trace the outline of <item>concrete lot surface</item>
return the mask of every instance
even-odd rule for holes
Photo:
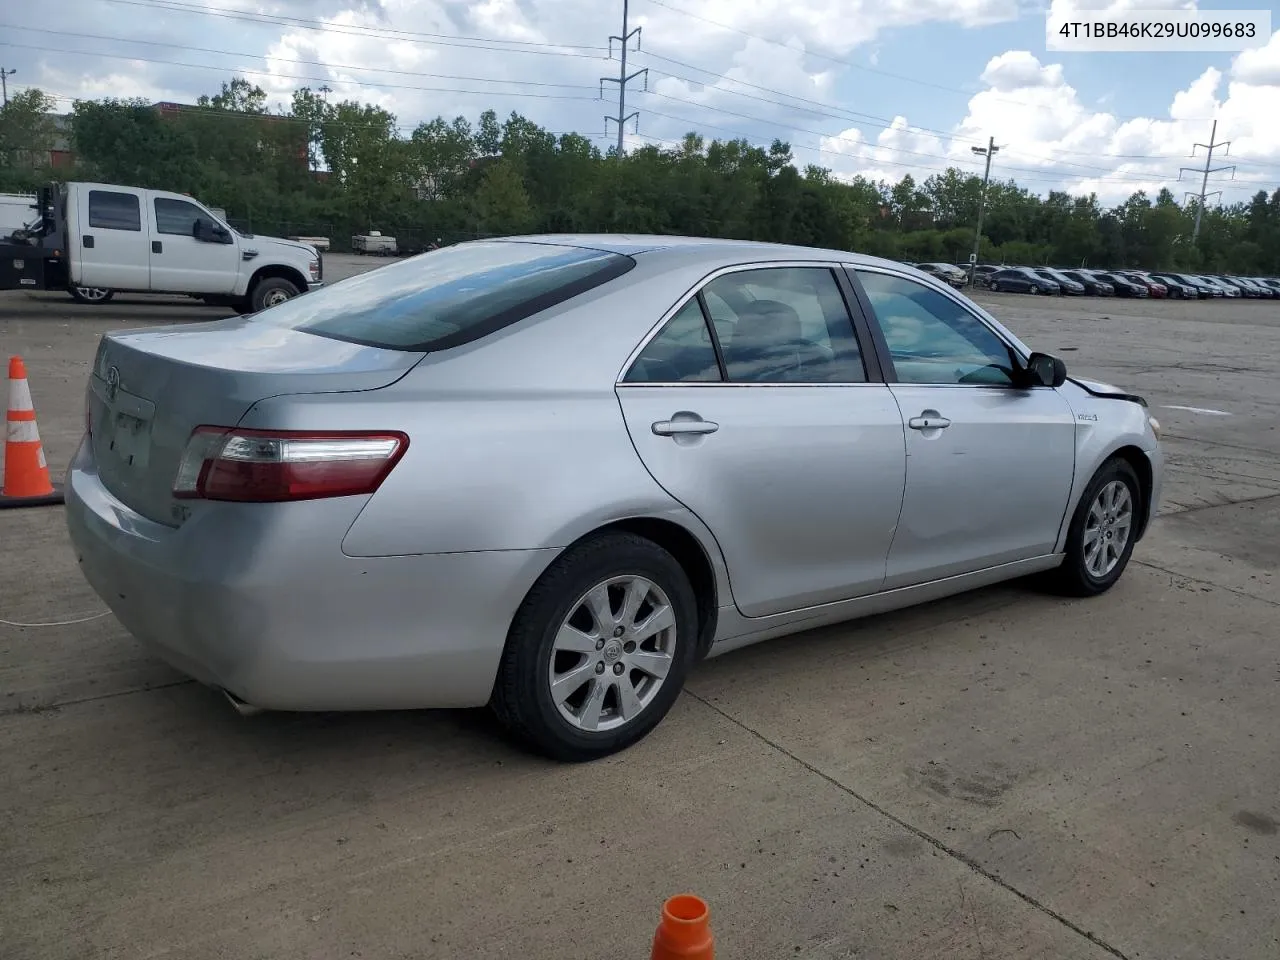
[[[637,748],[592,766],[555,766],[511,748],[484,711],[237,717],[218,697],[142,654],[79,577],[58,507],[0,511],[0,618],[22,624],[88,620],[59,626],[0,626],[0,956],[7,960],[58,958],[454,958],[645,958],[663,898],[690,889],[710,901],[720,958],[1129,958],[1218,960],[1280,957],[1280,588],[1280,303],[1175,303],[991,295],[983,299],[1027,341],[1063,356],[1072,370],[1146,394],[1165,428],[1170,473],[1161,515],[1116,589],[1095,601],[1061,601],[1016,583],[888,616],[782,639],[701,665],[669,718]],[[0,294],[0,354],[25,357],[50,465],[62,472],[81,433],[83,385],[99,334],[110,329],[226,314],[181,301],[129,297],[96,309],[56,296]],[[330,278],[377,262],[327,257]]]

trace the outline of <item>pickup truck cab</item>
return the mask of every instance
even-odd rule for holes
[[[72,288],[97,288],[111,291],[186,294],[213,303],[232,305],[246,312],[256,312],[322,285],[322,259],[315,247],[289,240],[240,234],[194,198],[181,194],[116,185],[76,182],[58,188],[57,216],[65,222],[65,240],[68,274]]]

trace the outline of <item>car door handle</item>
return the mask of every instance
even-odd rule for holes
[[[161,241],[152,241],[151,247],[152,253],[157,254],[161,254],[163,249]]]
[[[908,422],[909,427],[916,430],[941,429],[948,427],[951,423],[950,419],[936,415],[920,416],[911,418]]]
[[[659,436],[698,435],[704,435],[716,432],[719,428],[718,423],[699,419],[697,420],[671,420],[654,422],[651,426],[652,432]]]
[[[87,249],[94,248],[95,243],[93,235],[83,235],[82,240],[82,246]]]

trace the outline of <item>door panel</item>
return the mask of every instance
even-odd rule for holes
[[[1075,467],[1075,419],[1067,402],[1053,388],[1025,387],[1019,357],[979,316],[955,298],[904,276],[858,269],[857,275],[883,337],[894,380],[891,387],[906,425],[906,482],[901,520],[890,551],[884,587],[888,589],[924,582],[1052,552],[1065,511]]]
[[[240,260],[238,245],[234,242],[225,244],[199,241],[193,235],[195,221],[199,218],[212,219],[209,213],[190,201],[174,197],[150,194],[148,206],[153,243],[151,249],[151,281],[153,290],[186,293],[230,294],[234,292]]]
[[[869,383],[863,354],[841,286],[827,265],[734,269],[714,278],[641,349],[617,390],[634,446],[651,474],[675,498],[699,516],[716,537],[724,555],[735,601],[744,616],[757,617],[873,593],[880,588],[903,494],[905,463],[904,431],[897,405],[884,383]]]
[[[78,236],[68,237],[68,245],[78,249],[79,271],[77,285],[143,291],[150,289],[149,244],[150,240],[148,226],[142,211],[141,191],[82,188],[78,192]]]
[[[793,385],[741,387],[727,384],[618,387],[618,393],[636,451],[659,484],[706,523],[722,549],[737,606],[745,616],[756,617],[872,593],[880,589],[902,500],[904,477],[904,436],[897,405],[886,386],[877,384],[839,386]],[[692,419],[691,414],[718,426],[713,433],[660,435],[653,424]]]
[[[1053,552],[1072,483],[1075,451],[1075,416],[1064,399],[1049,387],[1026,390],[965,386],[925,386],[896,384],[891,389],[906,420],[924,419],[907,429],[907,481],[901,519],[889,556],[885,589],[918,583]],[[945,426],[931,426],[938,420],[950,421]]]

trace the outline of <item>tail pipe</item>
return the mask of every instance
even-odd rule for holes
[[[257,715],[265,712],[264,709],[249,704],[237,697],[229,691],[224,688],[221,692],[235,711],[242,716],[248,717]]]

